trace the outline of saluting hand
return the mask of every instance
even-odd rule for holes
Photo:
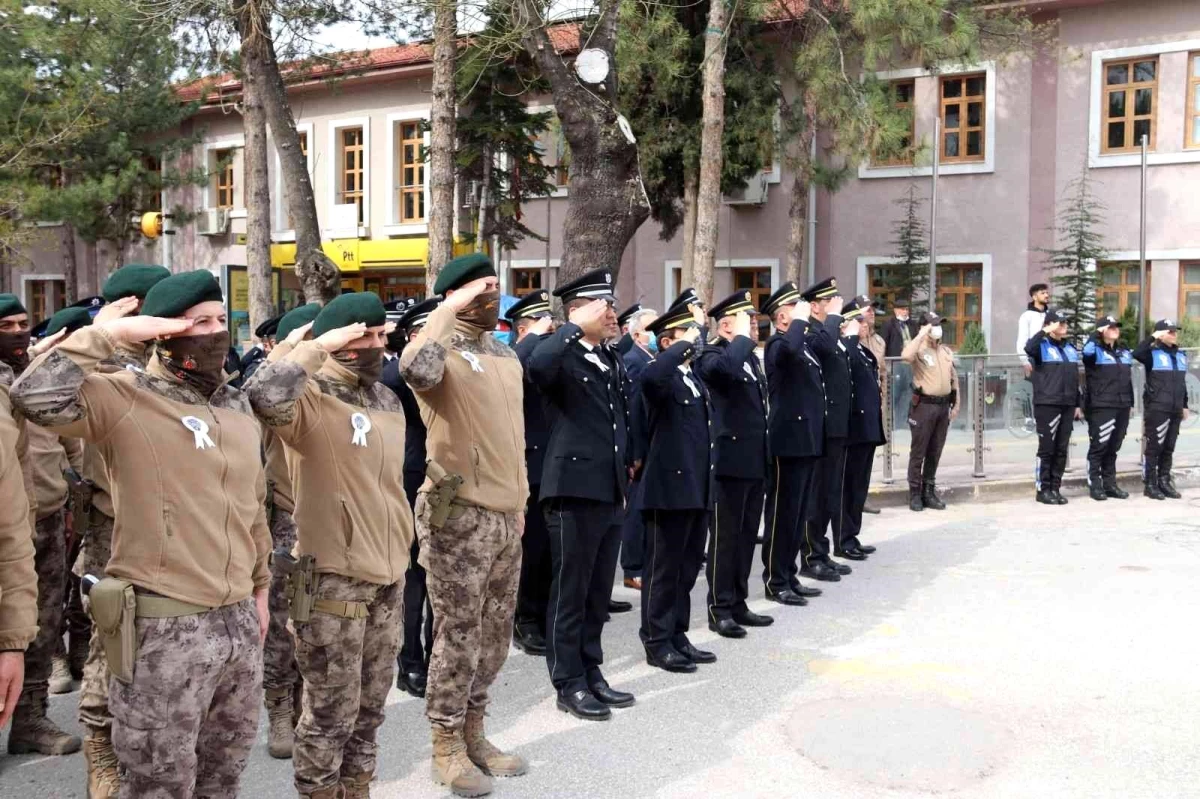
[[[102,324],[101,328],[119,342],[130,343],[138,343],[160,338],[166,338],[184,333],[192,327],[194,320],[188,319],[164,318],[148,316],[125,316]]]
[[[41,339],[35,344],[28,348],[28,355],[32,359],[51,349],[67,335],[67,331],[64,327],[52,335]]]
[[[581,328],[585,334],[591,337],[602,337],[604,333],[603,319],[608,307],[607,300],[598,299],[573,309],[569,315],[569,320]]]
[[[793,305],[791,315],[793,321],[799,320],[808,321],[811,315],[811,303],[801,300]]]
[[[314,341],[328,353],[338,352],[351,342],[365,335],[368,327],[363,323],[356,323],[327,331]]]
[[[688,309],[692,315],[694,321],[700,326],[704,326],[706,321],[706,314],[702,306],[698,303],[692,303],[688,305]]]
[[[488,288],[488,278],[480,278],[466,284],[449,295],[442,304],[457,312],[464,310],[471,302]]]
[[[733,315],[733,332],[735,336],[741,336],[750,338],[751,330],[750,316],[745,312],[739,312]]]
[[[554,319],[550,316],[545,316],[538,319],[530,326],[529,331],[530,335],[541,336],[547,334],[551,329]]]
[[[690,327],[685,330],[681,336],[682,339],[694,344],[700,337],[701,333],[701,328],[697,327]]]
[[[137,311],[139,304],[138,297],[130,297],[122,298],[102,306],[92,322],[97,325],[102,325],[113,320],[125,317]]]
[[[840,295],[836,295],[830,299],[827,309],[827,313],[840,315],[846,301]]]
[[[314,324],[312,321],[293,330],[285,339],[285,343],[293,347],[298,346],[306,337]]]
[[[918,332],[917,337],[919,338],[928,337],[932,329],[932,325],[926,324],[921,326]]]

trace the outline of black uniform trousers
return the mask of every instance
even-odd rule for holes
[[[908,420],[911,436],[911,444],[907,478],[910,490],[920,492],[925,483],[932,484],[936,482],[936,473],[944,447],[949,425],[950,406],[947,402],[943,404],[936,404],[922,397],[920,403],[909,410]]]
[[[1089,431],[1088,468],[1088,484],[1096,486],[1115,486],[1116,472],[1116,458],[1126,436],[1130,413],[1130,408],[1092,408],[1087,415]]]
[[[859,543],[858,538],[862,528],[863,509],[866,503],[870,482],[876,444],[855,444],[847,447],[845,474],[843,493],[843,517],[841,535],[841,542],[843,546],[850,543]]]
[[[1144,415],[1144,439],[1145,443],[1144,460],[1146,466],[1156,468],[1160,476],[1168,476],[1173,464],[1173,455],[1182,420],[1182,411],[1167,412],[1147,409]]]
[[[576,498],[554,498],[543,503],[552,558],[552,575],[547,614],[547,664],[553,685],[560,693],[573,693],[587,688],[590,682],[601,676],[599,667],[603,661],[601,635],[608,613],[619,552],[622,509],[616,504]]]
[[[644,510],[646,525],[646,572],[643,577],[640,637],[648,652],[658,657],[689,644],[686,634],[690,627],[690,594],[695,585],[703,561],[709,512],[701,510]]]
[[[714,622],[747,611],[748,583],[765,501],[765,481],[718,477],[715,481],[715,506],[709,517],[710,539],[706,575],[709,588],[707,600],[709,621]]]
[[[798,585],[798,568],[796,564],[808,510],[813,500],[814,479],[819,457],[801,457],[797,458],[775,457],[769,472],[765,511],[765,534],[762,554],[764,587],[767,595],[775,595],[785,590],[794,590]]]
[[[833,438],[825,440],[825,450],[816,467],[814,495],[814,500],[804,527],[801,543],[801,554],[805,565],[829,560],[830,548],[830,538],[826,536],[826,529],[829,528],[834,549],[840,547],[843,517],[843,486],[845,481],[846,453],[846,438]]]
[[[551,576],[551,557],[546,519],[539,501],[540,484],[531,484],[525,519],[525,527],[521,542],[522,548],[522,558],[515,621],[517,627],[535,629],[544,635],[546,622]]]
[[[405,573],[405,583],[403,593],[403,630],[402,643],[398,658],[399,667],[405,673],[427,673],[433,644],[433,617],[427,589],[425,569],[418,564],[419,545],[415,536],[410,551],[410,564]],[[417,493],[425,478],[422,472],[404,471],[405,492],[411,507],[415,504]]]
[[[1073,424],[1074,406],[1066,405],[1036,405],[1034,410],[1038,439],[1037,461],[1035,475],[1035,479],[1038,490],[1058,490],[1065,470]]]
[[[628,495],[628,503],[622,527],[621,538],[620,563],[625,577],[629,578],[642,576],[644,567],[645,539],[645,529],[641,506],[644,493],[644,482],[639,479],[630,484]]]

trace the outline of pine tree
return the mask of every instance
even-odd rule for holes
[[[981,327],[978,324],[972,323],[967,325],[963,340],[957,350],[957,354],[962,355],[986,355],[988,351],[986,340]]]
[[[1055,307],[1067,311],[1071,317],[1069,324],[1070,335],[1081,342],[1091,334],[1097,312],[1097,295],[1100,282],[1098,264],[1107,258],[1109,252],[1102,241],[1105,205],[1092,193],[1089,171],[1085,168],[1079,177],[1071,181],[1064,192],[1063,203],[1054,229],[1059,246],[1053,249],[1041,249],[1051,274]],[[1130,327],[1136,331],[1136,315]]]
[[[925,200],[917,195],[917,186],[911,185],[904,197],[893,202],[904,210],[901,217],[893,223],[894,238],[890,243],[895,247],[894,256],[896,263],[889,265],[885,272],[885,286],[899,297],[908,299],[912,304],[914,314],[928,307],[929,271],[928,231],[922,210]]]

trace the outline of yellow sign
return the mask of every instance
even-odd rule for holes
[[[247,271],[243,269],[229,271],[229,282],[228,307],[230,312],[249,312],[249,280]],[[280,277],[278,272],[272,272],[272,301],[279,296],[279,281]]]
[[[235,234],[235,245],[247,245],[247,234],[242,233],[240,234]]]
[[[428,239],[423,237],[373,240],[344,239],[322,242],[322,249],[334,262],[343,273],[356,273],[364,270],[398,268],[425,268],[428,260]],[[293,242],[271,245],[271,264],[277,267],[290,267],[295,265],[296,246]],[[454,255],[459,255],[472,251],[471,246],[457,241],[454,246]]]

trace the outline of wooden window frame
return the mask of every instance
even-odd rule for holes
[[[764,302],[773,292],[771,284],[771,267],[765,264],[760,266],[748,266],[732,267],[730,271],[734,291],[749,291],[751,295],[751,301],[756,311],[761,308]],[[738,285],[739,276],[747,275],[751,277],[752,286],[744,287]],[[763,285],[758,284],[765,276],[765,281]]]
[[[1189,316],[1186,312],[1187,304],[1187,293],[1192,292],[1200,294],[1200,283],[1188,283],[1186,280],[1186,274],[1189,267],[1200,269],[1200,261],[1185,261],[1180,263],[1179,274],[1179,303],[1178,318],[1182,319]],[[1194,317],[1195,321],[1200,322],[1200,317]],[[1149,282],[1149,270],[1146,277]]]
[[[1102,155],[1140,152],[1140,145],[1134,138],[1134,129],[1137,121],[1148,120],[1150,125],[1148,148],[1152,153],[1155,149],[1157,131],[1158,87],[1161,64],[1159,54],[1115,59],[1101,62],[1101,108],[1100,151]],[[1155,77],[1153,81],[1134,81],[1135,64],[1153,61],[1155,65]],[[1136,115],[1135,107],[1137,90],[1151,89],[1151,109],[1149,114]],[[1115,122],[1125,123],[1124,145],[1120,147],[1109,147],[1109,124]],[[1109,95],[1121,90],[1125,93],[1124,115],[1117,117],[1110,116]],[[1108,84],[1108,70],[1115,66],[1126,66],[1129,70],[1127,82],[1122,84]]]
[[[399,120],[395,122],[397,146],[395,161],[397,165],[396,184],[396,216],[399,224],[422,224],[427,222],[428,211],[425,200],[426,166],[424,160],[424,133],[421,120]],[[415,197],[415,207],[421,212],[419,216],[409,216],[405,214],[405,199],[410,196]],[[415,146],[416,159],[410,161],[404,156],[408,145]],[[410,127],[413,136],[406,137]]]
[[[365,193],[364,184],[366,173],[365,161],[366,153],[365,127],[358,125],[337,128],[338,154],[337,170],[338,181],[336,198],[341,205],[355,203],[358,208],[357,224],[361,227],[365,224]],[[357,162],[355,166],[347,167],[346,162],[347,153],[358,152]],[[357,177],[356,189],[347,189],[348,179],[352,175]],[[347,136],[357,133],[357,144],[347,144]]]
[[[947,288],[939,275],[936,290],[935,305],[938,314],[943,317],[943,329],[949,328],[954,331],[953,335],[944,337],[950,346],[961,346],[969,325],[976,324],[982,328],[983,320],[983,263],[962,263],[948,264],[938,263],[937,268],[939,273],[952,270],[963,275],[958,284]],[[978,296],[979,318],[966,316],[967,296]],[[950,316],[944,312],[943,298],[952,294],[956,297],[957,314]],[[975,286],[966,286],[965,275],[972,270],[977,270],[980,276],[980,284]]]
[[[1139,264],[1134,261],[1110,261],[1097,264],[1100,282],[1097,288],[1097,313],[1107,313],[1104,301],[1106,295],[1117,294],[1117,304],[1112,314],[1118,318],[1123,315],[1129,303],[1129,296],[1140,291],[1139,282],[1126,282],[1122,276],[1122,283],[1116,284],[1103,284],[1103,278],[1104,270],[1111,268],[1120,268],[1123,274],[1128,269],[1138,270]],[[1146,291],[1147,297],[1151,296],[1152,284],[1152,274],[1151,263],[1147,262]]]
[[[901,110],[907,109],[909,116],[909,122],[908,145],[892,158],[878,161],[878,166],[903,166],[912,164],[916,138],[916,115],[915,110],[916,78],[894,79],[889,82],[889,93],[892,98],[892,103],[895,108]],[[902,101],[896,98],[896,89],[902,85],[908,85],[910,92],[908,101]]]
[[[533,291],[544,288],[544,269],[540,267],[512,267],[509,274],[510,282],[509,293],[516,296],[520,296]],[[526,279],[530,277],[535,277],[536,281]]]
[[[214,208],[230,210],[234,208],[235,198],[234,167],[235,148],[230,147],[214,150],[215,163],[219,164],[225,160],[225,164],[214,172]]]
[[[940,162],[945,164],[982,162],[986,161],[987,143],[987,83],[988,77],[986,71],[941,76],[938,83],[939,99],[939,117],[942,121],[939,145],[940,151]],[[947,109],[953,106],[958,106],[959,116],[959,125],[953,129],[945,125]],[[981,111],[978,125],[968,125],[968,105],[978,101]],[[968,136],[976,131],[979,135],[979,153],[975,155],[967,155]],[[947,154],[946,143],[948,137],[955,134],[959,136],[959,154],[952,156]],[[946,98],[945,91],[947,84],[953,82],[961,82],[961,92],[958,97]],[[976,95],[967,95],[967,86],[969,81],[977,78],[983,81],[981,92]]]
[[[27,298],[30,321],[31,325],[38,321],[48,318],[53,314],[65,307],[66,301],[66,284],[65,279],[57,278],[31,278],[27,284]]]
[[[1187,64],[1187,89],[1186,114],[1184,122],[1185,134],[1184,149],[1200,149],[1200,93],[1200,50],[1188,53]]]
[[[867,294],[872,300],[882,302],[885,311],[878,316],[887,316],[891,314],[898,293],[896,288],[888,288],[886,278],[881,277],[882,282],[877,282],[874,273],[876,269],[886,272],[896,268],[897,264],[881,263],[866,265],[867,287]]]

